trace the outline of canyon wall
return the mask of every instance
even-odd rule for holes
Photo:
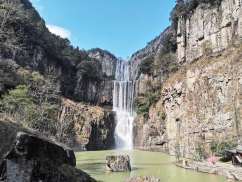
[[[201,158],[210,155],[209,144],[212,140],[232,140],[234,141],[241,140],[241,119],[242,113],[241,106],[242,102],[241,93],[242,89],[241,74],[241,45],[239,36],[241,36],[241,2],[237,0],[233,1],[227,0],[223,0],[220,6],[216,5],[204,4],[199,5],[190,18],[185,20],[181,18],[178,24],[178,35],[177,39],[178,49],[177,64],[182,65],[173,77],[172,74],[164,83],[161,90],[162,93],[160,101],[151,107],[149,113],[149,118],[145,118],[141,116],[135,118],[133,124],[133,136],[134,148],[140,150],[161,151],[174,155],[178,152],[178,155],[190,158],[199,158],[197,153],[198,149],[203,151]],[[155,79],[146,75],[145,80],[151,79],[152,83]],[[206,47],[208,52],[204,51]]]
[[[242,36],[242,15],[241,0],[223,0],[220,6],[217,4],[213,5],[209,4],[201,4],[195,9],[193,14],[186,19],[182,17],[179,19],[177,33],[178,55],[178,62],[182,65],[190,62],[195,59],[200,57],[205,53],[203,48],[208,48],[207,52],[208,51],[216,52],[224,50],[231,42],[233,38],[237,35]]]
[[[148,57],[155,56],[153,57],[157,58],[159,54],[161,49],[163,46],[163,42],[167,34],[171,32],[171,28],[169,26],[166,30],[153,40],[151,42],[150,41],[146,47],[138,51],[132,55],[130,60],[131,68],[131,79],[134,80],[138,80],[141,76],[141,80],[144,76],[140,71],[139,67],[142,61],[143,60]]]
[[[236,140],[241,139],[241,119],[242,113],[241,106],[242,102],[241,93],[242,92],[241,71],[242,66],[241,59],[241,48],[238,50],[232,50],[224,52],[221,56],[213,58],[209,57],[205,57],[194,63],[179,70],[172,78],[168,79],[162,89],[162,98],[155,106],[150,109],[150,116],[147,122],[141,117],[137,117],[134,122],[134,143],[136,149],[162,151],[174,155],[178,147],[179,154],[185,157],[194,158],[196,155],[195,151],[198,146],[204,146],[206,153],[210,147],[208,145],[211,140]],[[163,115],[165,113],[165,119]]]
[[[112,54],[107,51],[106,51],[96,48],[97,49],[92,49],[88,51],[88,56],[92,58],[96,58],[96,59],[100,60],[100,61],[102,65],[102,70],[104,74],[105,72],[107,76],[110,76],[115,75],[116,71],[116,67],[117,61],[118,59]]]
[[[116,128],[115,112],[111,111],[95,106],[90,106],[78,103],[68,100],[64,99],[62,102],[62,106],[60,110],[59,119],[60,120],[58,128],[63,128],[63,130],[57,130],[57,133],[55,135],[55,139],[66,144],[70,147],[75,151],[90,150],[104,150],[113,149],[115,146],[114,136],[115,126]]]

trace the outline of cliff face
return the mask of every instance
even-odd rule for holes
[[[60,128],[64,128],[64,132],[61,133],[61,129],[56,135],[58,140],[62,139],[61,142],[64,142],[74,150],[76,151],[85,150],[104,150],[113,149],[115,146],[114,133],[116,125],[115,118],[115,112],[103,109],[97,106],[93,107],[81,104],[75,103],[69,100],[63,100],[63,102],[59,118],[60,122]],[[67,129],[70,127],[72,129]]]
[[[153,56],[154,56],[157,58],[160,51],[163,46],[162,44],[164,40],[166,35],[171,32],[171,28],[167,28],[162,34],[149,43],[146,47],[139,51],[133,54],[130,60],[131,68],[131,79],[134,80],[138,80],[140,77],[144,77],[144,75],[140,73],[139,68],[140,65],[142,61],[143,60],[148,57]]]
[[[105,80],[98,81],[98,80],[87,79],[83,78],[81,74],[79,73],[78,72],[78,77],[79,77],[76,88],[75,89],[75,98],[78,99],[85,99],[86,101],[104,105],[112,105],[113,99],[113,90],[114,86],[113,81],[109,79]]]
[[[211,140],[236,139],[240,138],[241,128],[241,116],[242,112],[241,107],[242,102],[241,93],[242,89],[241,74],[241,49],[227,52],[218,58],[210,58],[206,57],[178,71],[173,78],[169,79],[163,87],[162,92],[162,99],[154,107],[150,109],[150,117],[146,124],[140,118],[136,118],[136,122],[134,122],[134,141],[137,149],[154,150],[164,151],[174,155],[175,149],[178,146],[180,154],[185,157],[193,158],[195,155],[195,148],[202,144],[208,150],[208,144]],[[162,120],[161,113],[165,113],[166,117]]]
[[[110,76],[115,75],[116,71],[116,67],[117,61],[118,60],[115,56],[110,53],[106,51],[104,51],[100,49],[93,49],[93,51],[88,51],[88,56],[100,60],[100,61],[102,65],[102,71],[108,76]]]
[[[178,63],[183,64],[189,62],[203,55],[204,53],[203,49],[206,47],[215,52],[220,51],[226,48],[231,41],[233,37],[237,35],[242,36],[242,15],[241,0],[223,0],[220,6],[216,5],[205,4],[201,4],[196,9],[191,17],[187,19],[181,17],[178,23],[177,37],[178,51]]]
[[[241,139],[241,119],[242,113],[241,106],[242,102],[241,93],[242,86],[241,77],[241,46],[233,47],[234,42],[240,42],[236,35],[241,36],[241,2],[236,0],[232,1],[222,1],[220,6],[214,6],[202,4],[195,10],[193,15],[189,19],[185,20],[181,18],[179,21],[177,42],[178,46],[178,58],[177,62],[183,66],[173,76],[166,80],[162,88],[161,100],[150,108],[148,120],[141,117],[136,117],[133,123],[133,138],[135,149],[158,151],[162,151],[174,155],[177,153],[182,156],[190,158],[197,158],[196,150],[203,150],[203,156],[209,153],[209,142],[212,140],[236,140]],[[208,52],[203,51],[206,47]],[[145,79],[155,79],[146,77]]]

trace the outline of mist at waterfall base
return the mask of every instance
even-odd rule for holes
[[[113,110],[116,111],[116,115],[117,125],[115,131],[115,139],[116,149],[131,150],[133,149],[132,132],[132,124],[133,120],[136,115],[135,108],[133,100],[136,95],[136,85],[134,81],[130,81],[130,62],[128,61],[122,61],[118,60],[117,62],[116,69],[116,74],[115,76],[116,80],[114,83],[113,106]]]

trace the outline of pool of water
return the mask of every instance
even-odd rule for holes
[[[236,182],[233,180],[231,180],[224,177],[212,174],[201,173],[196,171],[183,169],[172,164],[175,161],[175,157],[159,152],[135,151],[136,150],[128,151],[113,150],[109,151],[99,151],[83,152],[79,152],[75,153],[77,162],[77,168],[82,170],[89,174],[99,182],[121,182],[127,179],[138,175],[159,178],[163,182]],[[118,154],[129,155],[131,162],[132,172],[116,172],[106,171],[106,163],[105,154]]]

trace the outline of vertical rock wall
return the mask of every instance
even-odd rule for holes
[[[209,142],[212,140],[236,140],[241,139],[241,123],[242,109],[241,111],[242,100],[241,96],[242,90],[242,84],[241,80],[242,74],[241,49],[228,52],[224,52],[222,56],[215,58],[206,57],[180,70],[171,78],[167,80],[162,90],[162,98],[154,107],[150,109],[150,117],[147,121],[143,121],[142,118],[136,118],[134,125],[134,141],[136,149],[153,150],[163,151],[174,155],[177,147],[181,156],[192,158],[196,157],[195,149],[199,146],[203,146],[206,152],[209,152]],[[162,112],[167,116],[162,119]]]
[[[118,60],[115,56],[110,53],[105,52],[107,51],[100,52],[103,50],[95,50],[97,51],[89,52],[88,55],[89,57],[98,59],[98,61],[99,59],[102,65],[102,71],[108,76],[110,76],[115,75],[116,69],[116,65]]]
[[[232,38],[237,35],[242,36],[242,15],[241,0],[222,0],[221,5],[201,4],[196,8],[192,16],[186,19],[185,20],[182,16],[179,20],[178,25],[177,35],[178,53],[178,62],[181,64],[188,62],[200,57],[204,54],[203,49],[206,41],[208,47],[210,47],[213,52],[221,51],[227,47],[231,42]]]

